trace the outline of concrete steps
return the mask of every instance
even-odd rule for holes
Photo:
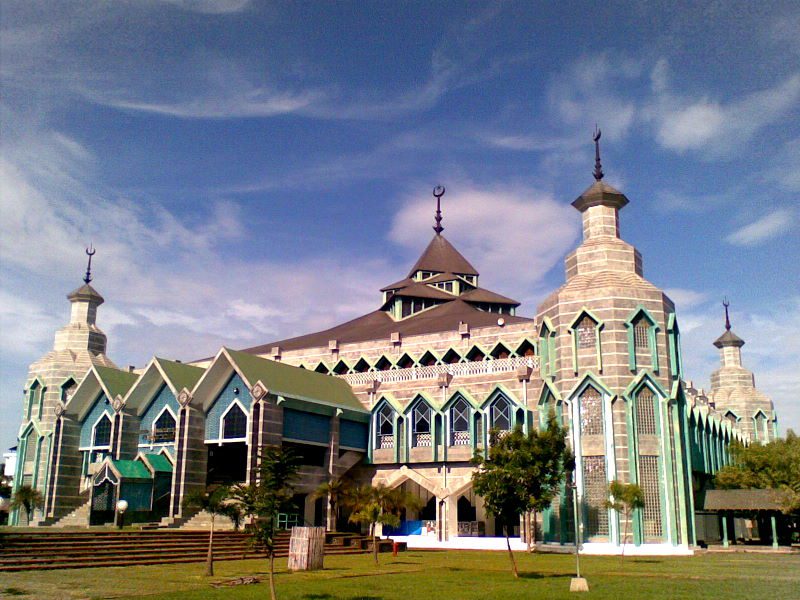
[[[61,532],[51,529],[43,532],[9,533],[0,534],[0,571],[44,570],[55,569],[201,562],[206,559],[208,531],[163,529],[138,531],[90,530],[75,532]],[[246,558],[264,558],[263,550],[253,546],[251,534],[215,530],[214,541],[214,560],[238,560]],[[331,533],[326,536],[325,553],[329,555],[368,553],[372,548],[370,540],[356,534]],[[281,532],[276,539],[276,556],[281,557],[288,556],[290,532]],[[379,550],[383,552],[392,551],[391,540],[379,540]]]
[[[68,514],[51,525],[53,528],[78,527],[85,527],[89,525],[90,515],[90,500],[87,500],[86,502]]]

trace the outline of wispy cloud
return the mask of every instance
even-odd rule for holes
[[[680,311],[698,306],[708,300],[709,296],[709,292],[680,288],[670,288],[664,291],[674,302],[677,310]]]
[[[209,14],[224,14],[241,12],[251,4],[251,0],[156,0],[164,3],[175,6],[184,10]]]
[[[778,209],[736,230],[727,236],[726,239],[730,244],[741,246],[751,246],[759,244],[779,236],[785,233],[796,226],[795,219],[796,217],[793,211],[789,209]]]

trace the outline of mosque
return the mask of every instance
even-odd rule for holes
[[[714,343],[722,357],[709,391],[697,390],[685,379],[678,320],[672,300],[644,277],[642,254],[620,237],[619,214],[630,200],[603,180],[597,135],[594,181],[572,204],[583,220],[583,240],[565,259],[566,282],[544,299],[532,317],[521,316],[518,301],[481,287],[479,271],[444,237],[440,201],[445,189],[436,187],[437,207],[433,238],[404,278],[381,288],[375,311],[324,331],[239,350],[223,348],[212,358],[188,363],[156,357],[141,369],[119,369],[106,354],[106,337],[96,323],[103,298],[91,284],[91,255],[83,285],[68,295],[71,321],[56,333],[53,349],[31,366],[25,389],[15,485],[30,485],[41,491],[45,502],[28,524],[23,510],[11,514],[11,524],[55,527],[111,523],[117,500],[126,499],[129,519],[175,527],[202,527],[204,515],[186,510],[181,501],[188,492],[214,484],[249,481],[257,467],[259,449],[268,444],[294,448],[303,461],[295,515],[284,515],[285,521],[334,525],[329,505],[311,493],[320,483],[346,474],[357,480],[404,488],[422,499],[423,509],[407,514],[397,534],[425,537],[433,544],[500,535],[497,524],[471,489],[472,456],[488,449],[489,431],[540,428],[551,410],[568,426],[576,460],[577,505],[566,488],[539,519],[534,538],[542,543],[572,544],[574,508],[578,506],[585,551],[614,552],[620,548],[624,531],[632,531],[632,544],[656,553],[688,553],[705,534],[697,502],[717,470],[729,462],[728,447],[733,439],[745,443],[768,441],[777,435],[777,418],[771,400],[756,389],[753,374],[742,365],[743,340],[733,333],[726,311],[725,331]],[[645,508],[635,511],[629,523],[605,506],[609,481],[638,482],[645,494]]]

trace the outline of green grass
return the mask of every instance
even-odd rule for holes
[[[499,552],[430,552],[410,551],[395,558],[382,554],[380,567],[376,569],[370,555],[326,557],[324,571],[287,574],[285,558],[278,561],[277,587],[280,600],[410,600],[419,597],[428,597],[434,600],[500,598],[575,598],[568,590],[575,559],[570,555],[517,554],[521,576],[518,581],[511,576],[507,554]],[[582,568],[591,588],[588,597],[618,600],[637,600],[643,598],[723,598],[727,600],[759,598],[779,599],[800,598],[800,556],[760,554],[708,554],[686,558],[627,558],[622,565],[617,557],[583,557]],[[213,599],[237,600],[266,598],[269,594],[264,560],[219,562],[215,564],[217,576],[209,580],[202,576],[203,564],[152,566],[12,573],[0,573],[0,594],[10,588],[26,594],[16,597],[61,600],[84,598]],[[263,577],[261,584],[215,589],[209,584],[247,575]]]

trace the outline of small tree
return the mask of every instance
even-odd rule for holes
[[[184,506],[188,508],[197,508],[210,514],[211,522],[207,555],[205,576],[214,576],[213,553],[213,540],[215,525],[215,516],[220,515],[228,516],[229,509],[225,503],[230,496],[230,489],[225,486],[220,486],[213,490],[198,490],[188,493],[184,499]]]
[[[34,510],[43,507],[43,497],[41,493],[29,485],[21,485],[14,493],[10,505],[12,509],[24,509],[25,511],[28,523],[30,524]]]
[[[378,524],[394,527],[399,526],[401,520],[400,515],[404,509],[409,510],[417,510],[421,505],[420,499],[400,488],[391,489],[381,484],[377,486],[363,485],[352,488],[345,497],[346,504],[351,507],[352,512],[349,518],[350,522],[366,525],[372,541],[375,564],[378,565],[378,539],[375,535],[375,531]]]
[[[624,557],[628,533],[628,526],[634,510],[644,508],[645,503],[644,498],[644,493],[639,485],[632,483],[627,484],[614,480],[609,485],[609,498],[604,504],[605,508],[613,510],[624,517],[625,524],[624,529],[621,561]]]
[[[550,505],[566,473],[573,465],[572,455],[567,446],[565,429],[558,424],[555,416],[551,411],[546,429],[542,431],[531,430],[526,436],[519,427],[501,437],[494,429],[490,434],[491,443],[487,456],[476,455],[472,461],[478,468],[472,478],[474,491],[483,498],[488,512],[496,516],[505,526],[505,535],[514,577],[519,577],[516,563],[510,545],[510,529],[514,521],[518,521],[523,513],[543,510]]]
[[[336,531],[339,512],[339,507],[341,502],[352,487],[352,483],[346,479],[340,478],[334,478],[322,484],[314,491],[314,498],[326,498],[332,515],[332,522],[331,531]]]
[[[292,485],[297,475],[300,465],[300,458],[290,450],[270,445],[262,450],[256,483],[248,485],[239,485],[234,488],[232,494],[235,499],[241,503],[243,512],[256,517],[254,528],[254,541],[263,548],[269,560],[269,577],[271,600],[276,600],[276,594],[274,578],[275,538],[278,528],[278,513],[293,509],[292,498],[294,491]]]

